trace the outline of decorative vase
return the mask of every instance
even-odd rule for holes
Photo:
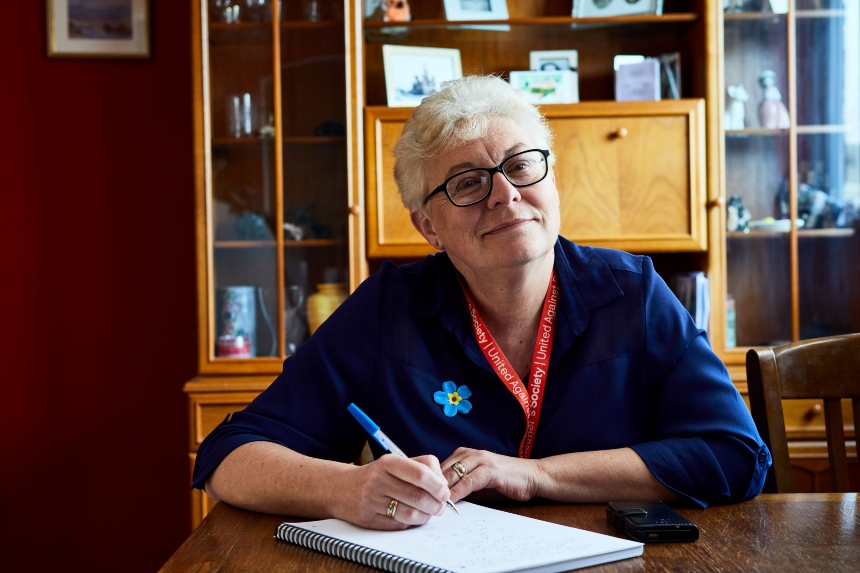
[[[317,329],[334,311],[348,296],[346,284],[342,283],[321,283],[317,285],[318,292],[309,296],[307,300],[307,316],[310,333],[314,333]]]

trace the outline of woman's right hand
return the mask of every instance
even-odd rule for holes
[[[408,458],[387,454],[369,464],[356,468],[356,472],[347,472],[345,482],[340,485],[341,495],[336,495],[339,502],[333,512],[336,517],[366,528],[382,530],[400,530],[428,522],[431,517],[440,515],[445,511],[450,492],[437,458],[431,455]],[[393,499],[398,501],[393,517],[388,517],[387,512]]]

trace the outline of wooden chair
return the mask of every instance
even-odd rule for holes
[[[841,403],[841,398],[852,398],[855,440],[860,450],[860,333],[806,340],[772,348],[752,349],[746,355],[746,365],[751,413],[760,434],[772,453],[773,465],[769,471],[765,485],[765,492],[790,493],[794,491],[791,473],[782,404],[783,399],[823,399],[830,468],[835,492],[851,492],[848,475],[846,445]]]

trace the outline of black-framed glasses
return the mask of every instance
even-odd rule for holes
[[[542,181],[548,175],[548,150],[534,149],[520,152],[510,156],[497,166],[492,168],[475,168],[455,174],[434,190],[422,202],[426,205],[430,198],[439,193],[444,192],[452,204],[458,207],[466,207],[485,201],[492,191],[494,173],[500,172],[515,187],[526,187]]]

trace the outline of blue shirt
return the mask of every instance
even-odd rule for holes
[[[759,436],[747,408],[707,339],[654,269],[650,258],[613,250],[582,247],[560,237],[555,247],[555,266],[560,288],[557,323],[532,459],[568,453],[629,447],[636,451],[658,481],[699,506],[744,500],[760,493],[771,456]],[[461,445],[515,457],[525,429],[524,415],[519,403],[493,371],[476,343],[455,269],[445,253],[399,267],[387,262],[355,291],[284,366],[282,374],[244,410],[218,426],[200,445],[192,484],[198,489],[231,451],[245,443],[264,440],[277,443],[309,456],[345,462],[356,461],[368,436],[346,409],[354,401],[410,456],[433,454],[442,461]],[[449,417],[433,397],[446,381],[469,387],[472,410]],[[375,458],[385,453],[371,440]]]

